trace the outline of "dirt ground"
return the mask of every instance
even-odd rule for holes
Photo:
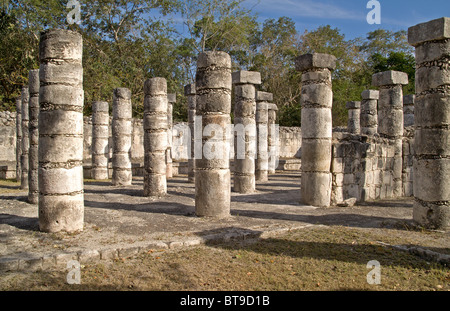
[[[82,232],[69,234],[65,233],[48,234],[38,231],[37,206],[26,203],[26,192],[18,190],[18,184],[11,181],[0,183],[0,275],[9,271],[29,270],[33,271],[57,267],[64,269],[67,261],[71,259],[96,263],[142,255],[151,252],[184,250],[213,242],[222,243],[260,238],[265,239],[313,228],[342,228],[372,235],[376,239],[371,242],[386,245],[402,245],[406,247],[418,247],[442,254],[450,254],[450,233],[423,230],[412,223],[412,198],[407,198],[366,203],[350,207],[316,208],[299,204],[299,172],[281,172],[271,176],[269,182],[257,184],[257,192],[250,195],[232,194],[231,218],[224,220],[197,218],[194,212],[194,185],[188,183],[185,175],[168,180],[168,195],[161,198],[143,198],[143,180],[140,176],[133,179],[133,185],[128,187],[111,187],[109,181],[85,180],[85,227]],[[328,239],[321,237],[321,244]]]

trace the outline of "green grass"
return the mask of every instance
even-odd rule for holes
[[[295,231],[272,238],[260,240],[254,243],[229,243],[217,245],[209,245],[173,251],[152,251],[130,259],[100,262],[81,267],[81,285],[70,285],[66,283],[66,271],[42,271],[30,273],[7,273],[0,278],[0,290],[201,290],[242,290],[246,291],[323,290],[450,290],[450,269],[436,263],[431,263],[408,253],[380,246],[376,241],[395,242],[407,244],[411,242],[408,238],[408,232],[403,231],[393,234],[340,227],[321,227]],[[366,276],[370,270],[366,266],[370,260],[378,260],[381,265],[381,285],[368,285]]]

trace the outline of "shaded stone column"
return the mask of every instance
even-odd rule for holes
[[[113,107],[112,132],[113,144],[112,167],[113,171],[112,176],[112,185],[117,186],[124,186],[132,184],[132,171],[131,156],[132,134],[132,115],[131,92],[128,88],[115,88],[113,95]]]
[[[414,126],[414,109],[415,95],[407,95],[403,97],[403,103],[404,123],[404,127],[407,127]]]
[[[21,96],[20,96],[16,98],[16,180],[19,181],[21,180],[21,166],[22,144],[22,103]]]
[[[39,198],[38,174],[39,166],[38,152],[39,136],[39,130],[38,126],[39,116],[39,90],[40,86],[39,77],[39,69],[29,71],[29,158],[28,187],[29,191],[28,196],[28,202],[32,204],[38,204]]]
[[[413,217],[419,224],[431,228],[446,230],[450,229],[450,95],[450,68],[449,63],[450,39],[450,18],[442,18],[414,26],[409,29],[408,38],[410,44],[416,48],[416,96],[414,108],[415,116],[415,137],[414,146],[415,150],[414,169],[414,195],[415,199],[413,211]]]
[[[257,156],[255,166],[256,166],[255,175],[256,181],[264,182],[268,181],[268,171],[269,167],[268,158],[269,155],[268,150],[268,108],[270,104],[269,102],[273,101],[273,94],[265,92],[258,91],[256,94],[256,114],[257,136]]]
[[[361,97],[362,97],[360,115],[360,129],[362,135],[373,135],[377,133],[378,129],[378,107],[379,91],[375,90],[366,90],[362,92]]]
[[[92,104],[92,163],[91,178],[95,180],[105,180],[109,179],[108,169],[109,153],[109,103],[107,102],[97,101]]]
[[[230,167],[229,169],[230,146],[229,142],[231,119],[230,115],[231,109],[231,91],[232,87],[231,64],[231,58],[226,52],[200,52],[197,63],[196,86],[197,99],[196,116],[201,118],[195,126],[201,128],[202,136],[202,157],[195,156],[195,199],[196,215],[200,217],[211,217],[224,218],[230,215],[231,194]]]
[[[184,86],[184,93],[187,98],[188,110],[188,123],[190,135],[190,144],[188,162],[188,183],[195,183],[195,161],[194,157],[195,153],[194,154],[195,138],[194,134],[195,128],[196,106],[196,90],[195,83]]]
[[[360,135],[360,120],[361,102],[351,101],[352,102],[347,102],[346,107],[348,110],[348,126],[347,128],[349,133],[358,135],[359,133]]]
[[[278,150],[279,128],[277,124],[276,125],[277,113],[278,109],[277,105],[272,103],[268,105],[268,147],[269,153],[268,174],[275,174],[278,163]]]
[[[41,231],[52,232],[64,231],[71,232],[83,230],[84,208],[83,169],[83,105],[84,101],[82,57],[83,46],[81,34],[67,30],[50,30],[41,34],[40,49],[40,81],[39,100],[40,104],[39,125],[39,222]]]
[[[336,59],[333,55],[323,54],[306,54],[297,58],[296,63],[296,69],[302,72],[302,84],[301,101],[302,111],[301,118],[302,140],[302,165],[301,188],[301,200],[303,204],[319,207],[329,207],[331,203],[332,179],[331,171],[332,149],[332,112],[331,112],[333,100],[331,72],[336,68]]]
[[[168,101],[167,112],[168,125],[167,136],[167,140],[166,159],[166,178],[172,178],[173,176],[173,154],[172,150],[173,146],[173,106],[176,102],[176,94],[167,94]]]
[[[28,183],[29,161],[29,88],[23,86],[21,96],[22,110],[21,108],[22,114],[21,126],[22,128],[22,142],[21,163],[21,184],[20,188],[24,190],[28,188]]]
[[[374,74],[372,84],[380,88],[380,95],[378,104],[379,108],[378,113],[378,134],[393,141],[394,147],[393,180],[393,196],[398,197],[402,196],[402,163],[403,159],[402,154],[403,135],[404,129],[403,106],[403,96],[402,85],[408,85],[408,77],[406,73],[395,71],[388,71]]]
[[[166,157],[166,153],[168,146],[168,108],[167,83],[165,78],[156,77],[146,81],[144,87],[145,98],[144,103],[144,196],[161,196],[167,194],[167,179],[166,174],[167,170]]]
[[[234,145],[235,150],[234,155],[234,191],[243,194],[255,192],[255,167],[256,145],[256,123],[255,119],[256,109],[256,94],[255,85],[261,84],[261,77],[260,72],[240,71],[232,73],[232,81],[235,86],[235,98],[234,121],[235,140]]]

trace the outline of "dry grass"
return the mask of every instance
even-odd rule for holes
[[[11,193],[21,192],[20,185],[20,181],[16,181],[15,179],[9,179],[7,180],[0,180],[0,194]]]
[[[81,267],[81,285],[70,285],[66,283],[66,271],[43,271],[31,273],[7,273],[0,277],[0,290],[182,290],[270,291],[301,290],[393,290],[402,291],[433,290],[450,290],[450,270],[442,265],[431,263],[410,254],[378,245],[375,241],[394,242],[401,244],[410,244],[407,231],[399,232],[394,230],[376,231],[338,227],[319,227],[291,232],[277,237],[244,244],[235,242],[219,245],[210,245],[174,251],[156,251],[123,260],[91,264]],[[366,266],[371,259],[381,262],[381,285],[369,285],[366,280],[366,275],[370,270]],[[428,238],[441,238],[438,233],[432,233]]]

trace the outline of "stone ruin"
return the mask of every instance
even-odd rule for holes
[[[171,107],[176,100],[175,94],[167,94],[167,84],[164,78],[152,78],[145,82],[144,119],[132,120],[131,94],[128,89],[119,88],[113,91],[112,121],[109,116],[109,103],[94,102],[92,121],[92,162],[90,176],[95,179],[112,179],[112,186],[130,185],[133,174],[144,176],[144,196],[158,197],[167,193],[167,178],[177,174],[175,150],[180,147],[186,148],[188,181],[195,184],[195,211],[197,216],[222,218],[230,216],[232,171],[234,176],[234,191],[241,193],[254,193],[256,181],[265,182],[274,172],[286,140],[296,150],[301,149],[301,183],[299,187],[299,200],[302,204],[324,207],[346,204],[351,199],[361,202],[381,199],[414,196],[414,220],[423,226],[447,230],[450,225],[450,128],[449,82],[450,18],[442,18],[409,28],[408,41],[416,48],[416,95],[403,95],[402,86],[408,83],[408,76],[403,72],[390,71],[374,74],[372,85],[380,90],[364,90],[360,100],[346,103],[349,114],[347,129],[333,130],[331,112],[333,102],[332,73],[336,66],[336,57],[325,54],[309,54],[298,57],[296,67],[302,74],[302,131],[278,131],[276,124],[276,105],[272,104],[274,95],[256,90],[261,81],[260,73],[244,71],[232,73],[230,56],[223,52],[203,52],[198,57],[196,82],[185,87],[188,106],[188,124],[184,126],[194,134],[198,129],[204,136],[190,135],[185,146],[177,145]],[[83,124],[82,53],[82,37],[77,33],[66,30],[51,30],[42,34],[40,46],[41,65],[38,78],[35,71],[30,72],[29,89],[24,86],[21,98],[17,100],[16,157],[15,176],[20,177],[22,189],[29,188],[29,203],[37,203],[34,198],[38,192],[40,230],[50,232],[83,230]],[[242,136],[230,134],[232,85],[235,97],[234,125],[244,128]],[[134,143],[142,146],[143,167],[133,168]],[[212,158],[204,156],[205,149],[214,154]],[[36,162],[37,141],[40,146]],[[37,112],[37,97],[41,108]],[[38,80],[41,88],[35,87]]]

